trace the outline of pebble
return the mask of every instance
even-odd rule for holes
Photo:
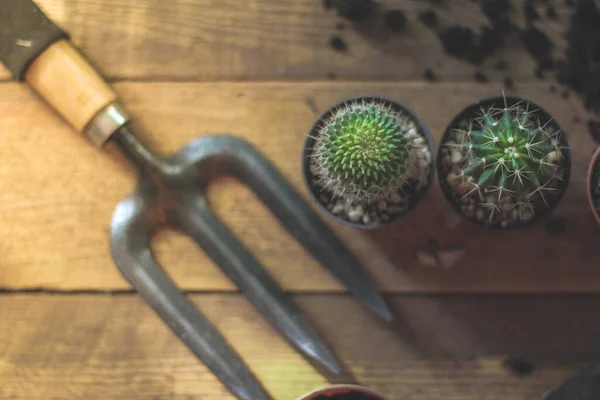
[[[390,202],[398,204],[403,202],[403,199],[396,193],[395,193],[389,198]]]
[[[557,151],[551,151],[547,156],[547,160],[549,163],[553,163],[557,161],[560,161],[562,157]]]
[[[458,132],[455,134],[455,138],[457,142],[464,143],[466,139],[466,134],[463,132]]]
[[[519,213],[517,209],[513,209],[511,215],[511,219],[515,220],[516,221],[520,220],[519,219]]]
[[[364,213],[364,209],[362,205],[358,205],[351,208],[350,209],[347,214],[349,220],[353,222],[357,222],[358,221],[363,217]]]
[[[343,204],[338,202],[333,208],[332,211],[332,213],[336,214],[340,213],[344,210],[344,206]]]
[[[463,156],[460,150],[454,149],[452,149],[451,152],[451,161],[453,164],[457,164],[463,160]]]
[[[444,268],[447,269],[451,268],[457,264],[466,254],[466,250],[461,248],[444,250],[438,252],[437,256],[441,263]]]
[[[410,128],[408,132],[408,135],[412,136],[416,136],[417,134],[417,132],[415,128]]]
[[[446,177],[447,182],[452,186],[455,186],[451,183],[456,181],[458,177],[458,176],[456,173],[452,172],[450,172]]]
[[[476,219],[479,221],[483,221],[485,218],[485,213],[482,209],[478,209],[475,214]]]
[[[431,161],[431,155],[428,149],[424,148],[422,152],[424,158],[429,164]]]
[[[521,220],[526,221],[531,220],[534,216],[533,212],[528,208],[525,208],[521,213]]]
[[[435,256],[432,252],[424,250],[419,250],[417,253],[417,260],[420,265],[426,267],[433,267],[437,266],[437,260]]]
[[[401,213],[405,211],[405,208],[396,206],[390,206],[388,210],[389,213],[394,214]]]
[[[474,188],[473,187],[472,185],[466,181],[455,180],[454,185],[450,185],[452,186],[454,191],[457,195],[461,197],[466,195],[470,191]]]
[[[421,137],[419,136],[413,140],[413,144],[417,146],[423,145],[425,142],[425,140]]]
[[[499,208],[502,210],[507,210],[512,206],[512,202],[509,196],[502,196],[499,201]]]
[[[370,224],[370,218],[369,214],[365,214],[363,217],[362,222],[366,225]]]

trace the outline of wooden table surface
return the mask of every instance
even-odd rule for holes
[[[369,234],[342,227],[327,219],[365,265],[395,309],[395,324],[384,325],[359,305],[294,241],[245,186],[227,177],[216,183],[209,194],[218,213],[317,325],[346,366],[347,374],[336,379],[323,376],[279,337],[206,255],[179,233],[165,229],[156,236],[152,249],[174,278],[224,334],[277,400],[290,400],[330,382],[359,382],[398,400],[534,400],[577,369],[600,356],[600,270],[596,261],[600,234],[586,203],[585,173],[596,144],[576,117],[587,119],[580,100],[574,96],[565,99],[549,92],[550,81],[533,78],[534,61],[517,46],[502,52],[511,69],[503,73],[489,68],[498,58],[486,62],[489,84],[473,82],[474,67],[446,56],[434,34],[416,21],[419,12],[429,7],[425,2],[409,0],[381,1],[387,7],[404,9],[409,19],[408,32],[383,38],[366,37],[346,24],[342,32],[336,27],[341,21],[318,0],[39,0],[38,4],[73,36],[73,40],[116,88],[145,138],[158,152],[172,153],[194,138],[216,133],[232,133],[255,144],[308,200],[300,175],[300,152],[305,135],[317,114],[341,98],[361,94],[382,94],[406,104],[422,116],[437,142],[454,113],[479,98],[500,93],[504,77],[511,76],[517,85],[509,93],[532,99],[552,113],[567,133],[574,157],[570,189],[551,219],[523,232],[489,232],[457,220],[436,187],[415,213],[393,227]],[[116,152],[103,153],[78,136],[23,85],[11,82],[8,72],[0,67],[0,222],[0,399],[38,400],[45,399],[234,399],[133,291],[112,263],[108,247],[108,226],[114,206],[133,189],[136,177]],[[441,20],[483,21],[478,5],[468,0],[448,1],[440,13]],[[421,266],[418,254],[431,247],[441,255],[452,249],[464,250],[464,257],[450,268]],[[566,26],[567,9],[557,0],[558,20],[539,24],[558,44]],[[328,42],[336,31],[349,44],[348,53],[333,52]],[[441,82],[427,83],[422,80],[424,68],[434,68]]]

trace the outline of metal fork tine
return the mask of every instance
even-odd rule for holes
[[[149,238],[153,228],[146,212],[142,198],[135,193],[117,206],[111,225],[111,249],[115,261],[121,271],[140,294],[188,347],[237,398],[244,400],[272,400],[241,359],[215,328],[180,291],[152,256],[149,245]]]
[[[324,366],[330,371],[337,375],[341,373],[341,367],[333,354],[303,313],[289,298],[271,277],[235,237],[230,231],[212,212],[204,199],[200,198],[197,194],[190,194],[187,203],[175,217],[180,228],[192,238],[217,264],[270,323],[301,351]]]
[[[340,240],[293,188],[277,171],[271,163],[250,144],[237,138],[231,137],[218,137],[213,140],[219,140],[224,152],[230,152],[235,148],[237,158],[241,160],[233,171],[245,182],[249,185],[292,235],[327,269],[353,294],[373,311],[387,321],[391,321],[393,316],[374,283],[355,258]]]

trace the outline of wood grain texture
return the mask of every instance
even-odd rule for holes
[[[0,131],[3,135],[0,171],[0,287],[15,289],[27,288],[116,290],[129,288],[109,257],[108,228],[114,206],[133,189],[136,176],[115,152],[104,153],[85,142],[22,85],[8,83],[0,85]],[[328,219],[386,292],[469,292],[490,291],[513,292],[597,292],[600,271],[597,267],[599,231],[588,208],[585,186],[586,167],[596,146],[583,127],[573,122],[571,117],[581,112],[579,104],[549,94],[546,85],[521,85],[515,93],[530,98],[553,113],[568,135],[574,159],[570,187],[553,217],[565,223],[565,232],[557,234],[545,224],[520,232],[491,232],[457,221],[437,187],[412,215],[391,228],[369,234],[339,226]],[[173,153],[196,137],[217,133],[232,133],[256,145],[307,199],[300,172],[300,154],[304,138],[315,116],[306,99],[322,110],[339,99],[360,93],[379,93],[407,104],[427,122],[436,142],[454,114],[477,98],[501,92],[499,87],[469,84],[321,83],[290,84],[280,83],[123,83],[116,86],[144,139],[163,154]],[[342,289],[284,230],[248,189],[231,179],[222,179],[213,186],[209,196],[219,214],[286,290],[295,291],[337,291]],[[173,232],[160,232],[153,244],[158,258],[183,288],[199,290],[231,290],[235,288],[212,262],[186,238]],[[421,267],[415,258],[419,249],[434,241],[443,249],[456,246],[466,249],[465,257],[452,269]]]
[[[447,81],[472,81],[476,67],[445,55],[436,34],[418,21],[419,13],[432,7],[428,2],[408,0],[380,0],[383,10],[404,9],[409,21],[406,33],[392,34],[385,28],[383,15],[378,15],[372,22],[354,27],[344,22],[345,29],[340,32],[335,26],[342,21],[333,11],[324,11],[322,0],[169,0],[37,0],[41,7],[58,23],[72,35],[74,41],[101,71],[112,80],[148,79],[157,80],[290,80],[323,79],[333,74],[340,79],[396,80],[422,80],[425,68],[433,68],[440,79]],[[504,49],[482,66],[490,80],[501,81],[508,74],[519,82],[534,81],[535,61],[524,51],[516,34]],[[468,25],[477,31],[487,23],[477,4],[469,0],[452,0],[437,8],[441,27],[458,23]],[[562,2],[557,3],[558,21],[545,20],[537,25],[555,42],[557,55],[561,53],[564,46],[562,37],[568,13]],[[332,35],[338,35],[349,45],[346,53],[334,52],[329,45]],[[522,21],[522,1],[512,0],[514,21]],[[503,58],[511,65],[505,74],[490,67]],[[9,79],[8,72],[1,70],[0,79]]]
[[[405,316],[396,326],[384,325],[345,296],[312,295],[295,297],[346,365],[347,374],[331,382],[358,382],[386,394],[392,400],[528,400],[536,398],[600,354],[597,340],[600,330],[596,316],[600,301],[600,296],[490,296],[392,297],[392,303]],[[4,399],[51,400],[107,399],[148,400],[233,399],[203,365],[193,357],[149,308],[136,296],[4,295],[0,299],[0,396]],[[193,295],[194,302],[213,321],[277,400],[292,400],[304,393],[327,384],[327,379],[315,370],[271,329],[240,295]],[[521,379],[502,366],[506,356],[519,357],[533,364],[533,375]]]

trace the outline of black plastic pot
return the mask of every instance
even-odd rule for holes
[[[503,97],[499,96],[480,100],[465,108],[455,116],[444,132],[439,145],[436,164],[438,180],[445,197],[460,216],[473,223],[487,228],[504,230],[525,228],[538,222],[551,213],[561,200],[568,185],[571,171],[571,157],[567,139],[564,133],[559,136],[559,144],[562,148],[563,162],[563,181],[555,195],[545,195],[548,203],[547,207],[543,202],[536,202],[535,212],[533,218],[504,227],[499,223],[491,223],[487,221],[481,221],[473,216],[468,216],[462,209],[461,195],[456,194],[448,182],[447,177],[452,169],[444,159],[447,155],[444,151],[445,145],[449,140],[451,133],[456,129],[464,129],[464,122],[481,116],[481,112],[492,107],[498,109],[509,108],[518,104],[528,104],[529,111],[535,110],[535,116],[540,120],[540,125],[550,127],[557,132],[562,132],[561,128],[548,112],[533,102],[517,97]]]
[[[302,154],[302,167],[304,182],[312,198],[327,215],[345,225],[361,229],[375,229],[387,226],[395,222],[409,214],[425,196],[432,184],[435,168],[435,152],[434,143],[428,129],[418,115],[402,104],[380,96],[359,96],[340,101],[321,114],[311,128],[305,141]],[[410,190],[411,194],[402,212],[395,212],[385,221],[383,216],[377,223],[354,222],[334,214],[332,210],[331,203],[337,198],[333,193],[316,184],[319,178],[311,172],[311,155],[316,142],[316,138],[319,134],[319,128],[337,111],[347,105],[361,101],[371,101],[380,102],[410,119],[414,122],[418,132],[424,138],[430,157],[427,184],[415,190],[415,185],[407,185],[406,190]],[[375,213],[377,208],[376,204],[369,204],[366,212]]]
[[[314,391],[301,397],[296,400],[386,400],[386,398],[382,395],[369,389],[355,385],[345,385],[341,384],[339,385],[335,385],[322,389]]]

